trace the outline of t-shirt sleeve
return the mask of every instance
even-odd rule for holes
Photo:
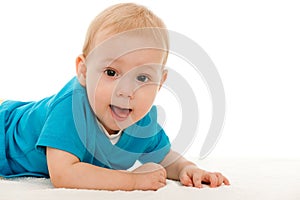
[[[159,163],[163,160],[168,153],[169,153],[171,145],[168,137],[163,129],[157,122],[157,110],[155,106],[151,109],[151,110],[149,115],[153,124],[149,127],[152,127],[153,136],[149,138],[149,145],[144,153],[140,156],[139,161],[142,163],[152,162]]]
[[[40,136],[36,144],[36,148],[41,151],[45,152],[46,147],[54,148],[68,152],[74,155],[81,160],[82,160],[84,156],[85,150],[84,146],[77,132],[76,127],[74,121],[72,109],[72,95],[69,96],[58,102],[55,104],[49,113],[41,132]]]
[[[163,129],[161,129],[161,130],[153,139],[150,146],[148,147],[147,151],[140,156],[139,161],[142,163],[152,162],[159,163],[163,160],[168,153],[169,153],[171,145],[168,138]]]

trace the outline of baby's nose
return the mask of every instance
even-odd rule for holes
[[[131,77],[130,76],[126,76],[121,78],[116,87],[116,92],[117,96],[125,97],[126,98],[130,98],[132,99],[134,95],[134,91],[137,89],[137,85],[135,80]]]

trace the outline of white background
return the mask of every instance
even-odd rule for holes
[[[300,25],[300,7],[296,1],[287,0],[275,1],[258,0],[246,1],[234,0],[226,1],[189,1],[137,1],[152,10],[165,21],[169,29],[183,34],[198,43],[208,54],[216,65],[224,84],[226,96],[226,119],[221,139],[210,156],[231,157],[240,156],[267,157],[300,157],[300,94],[299,90],[300,80]],[[108,6],[123,1],[77,0],[53,0],[49,1],[29,0],[24,1],[20,0],[4,1],[0,0],[0,57],[1,61],[0,74],[0,98],[23,100],[37,100],[56,93],[69,79],[75,75],[75,58],[81,51],[88,25],[97,14]],[[202,141],[208,128],[211,115],[209,97],[201,77],[188,76],[189,68],[185,79],[196,82],[203,93],[197,93],[201,114],[198,135],[187,154],[198,156],[201,147]],[[180,119],[180,109],[176,107],[167,109],[167,129],[171,139],[177,136],[172,130]],[[175,100],[163,89],[157,101],[163,103]]]

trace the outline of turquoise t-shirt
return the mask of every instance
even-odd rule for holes
[[[157,111],[154,105],[146,116],[135,124],[125,129],[117,143],[113,145],[98,125],[94,114],[89,104],[85,88],[80,85],[76,78],[73,78],[59,93],[55,95],[36,102],[4,101],[0,107],[0,176],[7,177],[26,176],[49,177],[45,153],[46,147],[56,148],[70,153],[76,156],[82,162],[90,163],[101,167],[124,170],[129,168],[138,160],[143,163],[150,162],[160,163],[170,149],[170,142],[164,131],[157,122]]]

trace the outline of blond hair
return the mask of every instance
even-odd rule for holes
[[[150,10],[143,6],[132,3],[120,3],[107,8],[98,15],[91,23],[88,29],[86,36],[85,42],[83,48],[83,55],[87,56],[95,46],[96,36],[99,31],[109,30],[109,34],[116,34],[131,30],[145,28],[159,28],[165,31],[160,31],[159,37],[161,37],[160,40],[164,42],[166,47],[166,54],[163,63],[165,64],[167,59],[169,48],[169,39],[166,27],[163,21]],[[157,33],[156,35],[153,37],[157,37]]]

